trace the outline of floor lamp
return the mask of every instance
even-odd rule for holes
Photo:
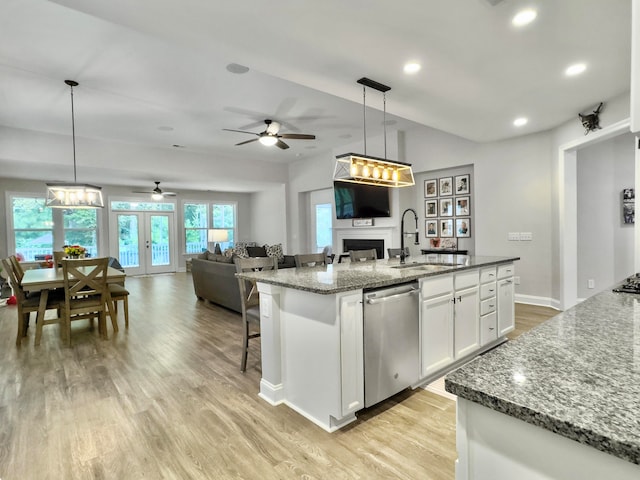
[[[222,253],[219,243],[228,241],[228,230],[224,229],[208,229],[208,242],[211,247],[211,244],[215,244],[213,249],[214,253],[218,253],[218,254]]]

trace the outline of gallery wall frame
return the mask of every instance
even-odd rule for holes
[[[424,197],[427,198],[437,197],[438,195],[438,183],[437,179],[428,179],[424,181]]]
[[[438,200],[433,199],[435,200],[425,200],[425,218],[430,218],[437,217],[438,215]]]
[[[459,175],[455,176],[455,195],[468,195],[470,192],[470,174],[465,174],[463,175]]]
[[[437,219],[432,219],[434,220],[426,220],[425,223],[425,236],[428,238],[433,238],[438,237],[438,223]]]
[[[455,218],[455,230],[457,238],[466,238],[470,237],[471,227],[470,218],[468,217]]]
[[[449,196],[453,195],[453,178],[449,176],[450,177],[443,177],[439,179],[439,196]]]

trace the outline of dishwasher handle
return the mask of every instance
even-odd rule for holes
[[[405,292],[384,297],[376,298],[367,298],[367,304],[373,305],[383,303],[390,301],[395,300],[413,295],[419,292],[419,289],[412,289],[412,290]]]

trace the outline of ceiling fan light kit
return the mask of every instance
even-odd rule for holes
[[[386,92],[392,88],[373,80],[363,77],[356,82],[363,85],[363,92],[364,154],[348,153],[337,156],[333,179],[339,181],[388,187],[403,187],[415,185],[411,164],[386,159]],[[366,156],[366,87],[372,88],[383,93],[384,117],[383,123],[384,127],[384,148],[385,158]]]
[[[78,82],[71,80],[65,80],[65,83],[70,87],[71,103],[73,156],[74,183],[68,183],[61,182],[55,183],[47,183],[47,191],[46,206],[53,208],[103,208],[104,206],[101,188],[93,185],[77,183],[76,166],[75,127],[74,111],[73,92],[73,87],[79,86]]]
[[[295,134],[279,133],[281,127],[280,123],[267,118],[264,122],[266,126],[265,130],[260,133],[246,131],[242,130],[222,129],[226,131],[256,135],[256,138],[238,143],[235,145],[238,146],[243,145],[257,141],[266,146],[272,146],[274,145],[281,149],[288,149],[290,146],[281,140],[282,139],[312,140],[316,138],[315,135],[305,134]]]

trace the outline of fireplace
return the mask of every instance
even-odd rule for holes
[[[380,259],[385,258],[385,253],[384,251],[385,243],[383,239],[343,239],[343,251],[347,252],[351,250],[366,250],[376,248],[377,258]]]

